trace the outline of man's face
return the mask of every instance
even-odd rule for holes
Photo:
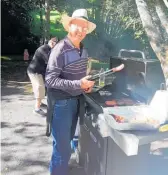
[[[52,49],[56,44],[56,42],[54,41],[52,41],[51,46]]]
[[[69,33],[73,39],[79,42],[81,42],[86,36],[88,28],[88,22],[84,20],[78,19],[74,19],[74,21],[73,19],[69,25]]]
[[[51,40],[48,42],[48,44],[52,49],[56,44],[56,42]]]

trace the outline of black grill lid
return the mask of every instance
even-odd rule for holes
[[[144,53],[140,51],[136,50],[128,50],[122,49],[119,53],[119,57],[111,57],[110,60],[110,68],[114,67],[122,63],[126,66],[125,67],[124,70],[120,71],[121,72],[116,73],[116,78],[114,81],[115,86],[116,84],[116,89],[121,90],[119,91],[128,90],[134,95],[137,95],[143,98],[148,102],[151,100],[155,92],[160,89],[162,83],[165,83],[165,80],[161,66],[160,61],[155,59],[146,59]],[[137,58],[132,54],[139,54],[142,56],[138,58]],[[127,54],[128,55],[124,56],[126,52]]]

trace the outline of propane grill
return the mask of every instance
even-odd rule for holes
[[[124,69],[114,74],[112,83],[89,94],[84,94],[87,103],[86,106],[86,111],[84,121],[84,125],[80,127],[79,148],[79,156],[78,156],[80,164],[84,166],[84,169],[87,175],[112,175],[110,174],[119,175],[117,174],[123,175],[127,174],[132,175],[148,174],[152,174],[154,159],[148,159],[151,142],[163,139],[168,137],[168,132],[160,132],[157,130],[150,131],[152,128],[145,124],[141,125],[122,123],[117,122],[112,115],[108,114],[108,110],[125,117],[126,116],[132,115],[133,109],[141,109],[149,103],[154,94],[157,89],[160,89],[160,84],[165,82],[159,60],[147,60],[142,52],[138,51],[131,51],[121,50],[118,57],[112,57],[110,60],[110,69],[118,66],[124,64]],[[159,158],[159,160],[156,167],[159,172],[155,171],[155,175],[163,174],[168,171],[167,168],[167,161],[164,167]],[[131,53],[131,55],[137,53],[141,55],[141,58],[132,58],[131,56],[123,57],[123,52]],[[148,131],[140,131],[143,128]],[[146,165],[146,162],[153,163]],[[132,109],[129,112],[128,109]]]
[[[123,109],[121,108],[115,108],[124,106],[125,116],[127,116],[131,109],[133,111],[136,109],[135,106],[143,106],[150,102],[155,92],[160,89],[161,84],[165,83],[163,73],[160,64],[159,60],[145,59],[144,52],[132,50],[130,51],[122,49],[119,53],[119,57],[110,57],[110,69],[118,66],[124,64],[125,68],[115,73],[115,77],[113,80],[111,85],[106,86],[98,91],[88,94],[84,94],[88,105],[86,109],[87,113],[94,113],[98,114],[105,113],[110,111],[114,111],[114,108],[120,110],[118,113]],[[123,130],[136,129],[141,130],[146,129],[146,126],[142,127],[142,124],[129,124],[117,125],[117,123],[114,125],[114,122],[111,116],[106,117],[109,124],[112,123],[111,125],[114,129]],[[142,58],[123,57],[123,52],[134,54],[140,54]],[[148,129],[156,129],[150,127]],[[129,108],[125,107],[128,106]]]
[[[163,73],[161,66],[160,61],[155,59],[146,59],[144,53],[140,51],[134,50],[129,50],[121,49],[119,53],[118,57],[111,57],[110,60],[110,67],[114,67],[114,66],[122,63],[125,65],[125,69],[121,71],[116,74],[115,85],[116,85],[116,89],[122,91],[129,91],[132,95],[145,100],[147,104],[148,103],[149,103],[155,92],[160,89],[162,83],[166,84],[165,83],[165,81]],[[139,58],[132,57],[133,54],[138,54],[142,56]],[[125,57],[123,53],[127,53],[131,55],[130,57]]]

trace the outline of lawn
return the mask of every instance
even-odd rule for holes
[[[0,58],[2,62],[7,61],[22,61],[23,59],[23,55],[4,55],[6,56],[1,56]]]
[[[60,38],[60,39],[64,37],[67,34],[64,29],[60,21],[61,19],[61,13],[60,13],[57,11],[51,11],[50,14],[50,33],[52,36],[56,36]],[[40,36],[40,11],[36,10],[37,11],[33,11],[30,13],[33,19],[31,25],[31,32],[36,35],[39,36]],[[1,56],[1,60],[2,62],[11,61],[23,61],[23,55],[9,55],[7,56]],[[102,66],[105,69],[109,67],[110,66],[106,63],[103,63],[97,60],[92,60],[91,63],[92,61],[91,67],[95,69],[100,69]],[[43,20],[44,18],[44,11],[43,13]],[[32,55],[30,55],[30,58],[32,58]],[[44,21],[45,23],[45,20]]]
[[[60,13],[57,11],[51,11],[50,14],[50,33],[52,36],[56,36],[61,39],[62,38],[66,35],[66,33],[61,23],[60,24],[61,17],[61,13]],[[33,19],[31,25],[31,32],[36,35],[39,36],[40,36],[40,12],[36,10],[37,11],[33,11],[32,10],[31,15]],[[2,62],[7,61],[19,61],[23,60],[23,55],[4,55],[6,56],[1,56],[0,58]],[[32,56],[33,55],[30,55],[30,59]],[[44,16],[43,14],[43,18],[44,20]]]
[[[56,36],[60,38],[63,38],[66,34],[66,33],[60,21],[61,19],[61,13],[60,13],[57,11],[51,11],[50,14],[50,33],[52,36]],[[31,28],[31,32],[36,35],[40,35],[40,13],[37,9],[36,11],[32,11],[31,14],[32,18],[33,18],[31,26],[32,26]],[[45,22],[44,13],[43,11],[43,22]]]

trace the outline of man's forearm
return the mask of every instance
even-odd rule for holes
[[[53,78],[47,78],[46,76],[45,81],[46,79],[46,85],[48,88],[52,88],[64,90],[69,90],[67,89],[73,90],[71,89],[76,90],[81,89],[81,80],[69,80],[58,78],[59,77]]]

